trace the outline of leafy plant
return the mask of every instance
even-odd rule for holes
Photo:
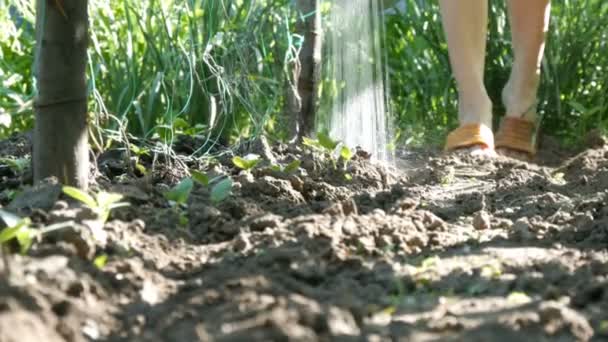
[[[72,221],[61,222],[51,225],[36,229],[31,227],[31,220],[28,218],[22,218],[9,212],[0,209],[0,218],[7,227],[0,231],[0,244],[5,244],[15,239],[19,244],[21,253],[24,254],[29,250],[35,240],[50,232],[66,228],[71,226],[75,223]]]
[[[303,144],[312,148],[323,151],[328,154],[333,154],[340,143],[332,139],[326,131],[322,131],[317,133],[317,139],[307,138],[309,137],[303,137]]]
[[[230,177],[219,176],[213,179],[209,179],[207,175],[198,171],[191,171],[191,177],[185,178],[169,191],[165,193],[165,198],[178,204],[185,205],[193,189],[194,181],[206,187],[210,186],[210,200],[215,203],[218,203],[230,196],[233,183]],[[180,221],[186,222],[181,219]]]
[[[19,242],[21,254],[25,254],[29,250],[38,232],[30,227],[32,221],[28,218],[21,218],[15,215],[0,209],[0,217],[7,227],[0,231],[0,244],[5,244],[15,239]]]
[[[276,164],[278,165],[272,165],[270,168],[274,171],[279,172],[283,172],[289,174],[294,172],[298,170],[301,164],[301,160],[295,160],[286,165]]]
[[[192,171],[191,174],[192,179],[198,183],[204,186],[208,186],[210,184],[210,180],[208,176],[198,171]]]
[[[337,162],[342,161],[343,170],[346,171],[349,162],[353,157],[354,154],[350,148],[341,142],[332,139],[326,131],[317,132],[317,140],[305,137],[303,139],[303,144],[317,150],[322,151],[325,156],[329,157],[332,163],[334,169],[337,169]],[[352,180],[352,175],[348,173],[344,173],[344,178],[349,181]]]
[[[185,204],[190,196],[194,184],[192,178],[185,178],[182,180],[170,190],[164,193],[165,198],[170,201],[172,201],[178,204]]]
[[[124,198],[121,194],[110,193],[103,191],[98,192],[94,198],[86,192],[77,188],[69,186],[64,186],[62,189],[63,193],[81,202],[90,208],[102,222],[106,222],[109,217],[111,210],[130,205],[126,202],[118,202]]]
[[[147,171],[144,165],[143,166],[140,162],[141,157],[150,155],[150,150],[146,147],[139,147],[138,145],[134,144],[129,144],[129,148],[132,153],[133,153],[134,157],[135,168],[140,174],[145,175],[147,174]]]
[[[9,166],[14,172],[20,174],[22,173],[30,166],[31,160],[30,158],[0,158],[0,164],[5,164]]]
[[[218,203],[226,199],[231,193],[233,183],[231,179],[227,177],[220,181],[212,187],[210,197],[212,202]]]
[[[322,131],[317,134],[317,138],[320,146],[321,146],[330,152],[333,152],[339,144],[340,143],[332,139],[326,131]]]
[[[238,156],[233,157],[232,161],[234,165],[240,169],[247,171],[251,170],[257,166],[261,160],[260,156],[255,154],[249,154],[243,158]]]
[[[98,256],[93,260],[93,264],[97,267],[96,268],[100,269],[100,270],[104,268],[108,260],[108,256],[107,254],[103,254]]]

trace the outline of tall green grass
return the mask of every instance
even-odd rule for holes
[[[98,138],[109,135],[119,137],[127,133],[146,138],[157,135],[170,142],[176,134],[186,133],[204,138],[206,143],[200,147],[203,152],[218,143],[230,143],[239,138],[260,134],[264,129],[273,131],[273,122],[283,110],[283,80],[286,72],[285,65],[292,58],[296,43],[290,30],[295,16],[288,0],[258,0],[254,1],[232,0],[152,0],[148,1],[122,0],[116,1],[90,0],[91,40],[89,55],[89,77],[92,102],[90,108],[95,115],[95,127],[104,129]],[[30,71],[33,32],[19,31],[10,35],[20,46],[22,53],[6,62],[11,64],[4,73],[19,77],[18,83],[28,85],[14,91],[21,96],[32,93],[32,76]],[[16,12],[31,13],[33,2],[20,0],[12,6]],[[15,26],[1,8],[0,25]],[[26,24],[33,24],[34,17],[30,15],[23,18]],[[2,50],[14,50],[3,38]],[[15,105],[0,102],[0,106],[12,110]]]
[[[287,0],[244,1],[240,0],[153,0],[145,2],[128,0],[110,2],[95,0],[91,4],[92,27],[91,72],[92,88],[98,100],[94,109],[112,120],[100,123],[111,130],[123,126],[127,121],[130,133],[147,138],[157,134],[170,141],[175,133],[185,133],[207,138],[201,150],[208,150],[218,142],[231,143],[236,138],[260,134],[282,110],[284,66],[292,45],[291,31],[292,9],[286,5]]]

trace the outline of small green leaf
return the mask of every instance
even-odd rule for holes
[[[587,108],[583,105],[578,102],[572,100],[568,102],[572,108],[581,113],[581,114],[585,114],[587,112]]]
[[[340,151],[340,155],[343,160],[348,161],[352,159],[353,155],[351,149],[346,146],[342,146],[341,150]]]
[[[301,161],[299,160],[294,160],[286,166],[285,165],[284,172],[287,173],[292,173],[298,170],[301,164]]]
[[[6,189],[3,192],[7,200],[11,201],[17,196],[18,192],[19,191]]]
[[[192,179],[198,183],[204,186],[208,186],[210,181],[208,176],[205,174],[201,172],[197,171],[192,171],[191,174]]]
[[[21,228],[21,226],[14,226],[12,227],[8,227],[0,231],[0,243],[5,243],[17,237],[18,232]]]
[[[22,173],[23,172],[29,167],[30,163],[31,163],[29,158],[19,158],[15,159],[9,158],[0,158],[0,163],[6,164],[7,165],[14,171],[18,173]]]
[[[167,125],[159,125],[155,127],[155,131],[161,139],[161,140],[166,141],[170,140],[172,136],[173,131],[171,127]]]
[[[96,208],[98,205],[94,198],[87,193],[86,192],[74,187],[68,186],[64,186],[62,189],[63,193],[83,203],[89,207],[90,208]]]
[[[100,191],[96,196],[98,206],[101,207],[108,207],[113,204],[123,199],[123,195],[121,194],[113,193],[109,193],[104,191]]]
[[[216,203],[223,201],[225,199],[230,195],[232,187],[232,181],[230,178],[226,178],[214,185],[211,191],[211,201],[215,202]]]
[[[28,226],[32,223],[29,218],[25,218],[21,219],[15,223],[11,217],[9,220],[12,224],[12,225],[0,231],[0,244],[6,243],[16,238],[21,248],[21,253],[24,254],[28,251],[32,244],[35,236],[36,232]],[[7,220],[7,212],[2,212],[3,220]],[[11,215],[9,212],[9,216]]]
[[[233,164],[237,167],[243,170],[250,170],[254,168],[260,161],[260,160],[259,156],[252,154],[250,154],[244,158],[238,157],[240,156],[235,156],[232,160]]]
[[[135,165],[135,169],[142,175],[147,175],[147,172],[146,167],[139,163],[136,163]]]
[[[186,203],[190,195],[191,191],[193,187],[193,182],[191,178],[184,178],[183,180],[170,190],[165,193],[165,198],[169,200],[177,203],[182,204]]]
[[[338,144],[339,143],[330,138],[327,132],[319,132],[317,135],[319,144],[327,150],[332,152],[337,146]]]
[[[271,168],[269,169],[276,172],[280,172],[284,170],[281,165],[272,165],[268,168]]]
[[[117,208],[130,206],[130,203],[126,202],[119,202],[117,203],[113,203],[108,206],[108,209],[112,210]]]
[[[20,248],[20,252],[23,254],[27,253],[27,252],[30,248],[33,242],[33,240],[36,234],[35,231],[30,228],[26,225],[25,225],[21,227],[21,228],[17,233],[16,237],[18,242],[19,242]]]
[[[344,177],[347,181],[352,181],[353,178],[351,174],[350,173],[346,173],[345,172]]]
[[[302,143],[306,146],[308,146],[314,148],[322,148],[321,143],[320,145],[319,141],[307,137],[303,137]]]
[[[104,268],[107,263],[108,259],[108,255],[106,254],[102,254],[94,259],[93,264],[100,270]]]
[[[187,129],[191,128],[190,124],[185,120],[183,118],[177,117],[173,122],[173,126],[174,130],[179,131],[183,131]]]
[[[187,227],[189,223],[189,221],[188,217],[185,213],[181,213],[178,218],[178,222],[181,227]]]
[[[141,148],[138,146],[134,144],[130,144],[130,148],[131,152],[138,156],[147,155],[149,155],[149,150],[146,148]]]

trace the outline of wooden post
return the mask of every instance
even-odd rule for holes
[[[320,7],[320,0],[297,0],[296,4],[300,17],[297,23],[296,30],[304,36],[304,43],[301,49],[298,57],[299,61],[299,66],[297,70],[298,75],[294,75],[297,80],[297,88],[299,100],[299,114],[297,120],[297,136],[300,138],[304,136],[314,134],[318,101],[318,91],[321,78],[322,46],[322,27]]]
[[[38,92],[35,104],[35,121],[33,151],[33,170],[35,182],[50,176],[56,176],[61,183],[86,189],[88,185],[89,167],[88,143],[87,102],[87,86],[86,77],[88,34],[89,29],[87,8],[88,0],[37,0],[36,27],[37,42],[35,71],[37,80]]]

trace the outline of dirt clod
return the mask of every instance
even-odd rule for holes
[[[473,219],[473,227],[478,230],[485,230],[490,228],[491,226],[491,216],[485,211],[480,211],[475,214],[475,215]]]

